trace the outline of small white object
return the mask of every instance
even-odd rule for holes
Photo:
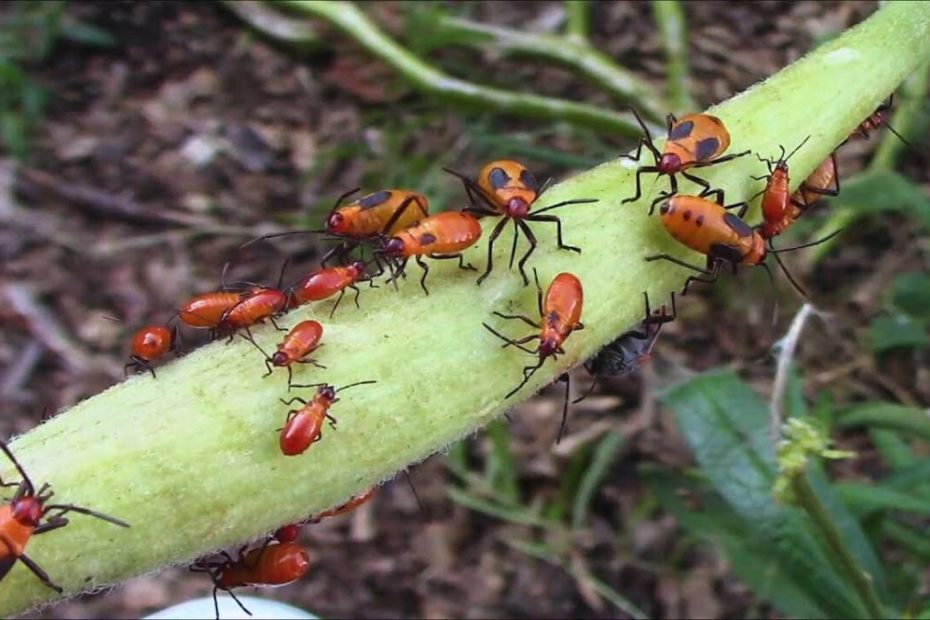
[[[237,595],[239,599],[252,613],[251,618],[261,618],[271,620],[318,620],[318,617],[299,608],[272,600],[249,596]],[[208,596],[188,601],[167,608],[145,617],[141,620],[215,620],[214,603],[212,596]],[[217,592],[220,620],[242,620],[250,618],[227,593]]]

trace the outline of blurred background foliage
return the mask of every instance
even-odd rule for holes
[[[287,3],[174,4],[11,2],[0,8],[0,131],[14,179],[5,185],[3,291],[11,312],[0,316],[6,337],[0,346],[3,435],[29,427],[44,409],[57,409],[99,389],[117,375],[127,333],[140,318],[167,315],[180,295],[214,286],[222,259],[245,238],[298,225],[316,227],[335,197],[349,187],[412,187],[428,195],[435,209],[462,207],[464,197],[439,164],[470,172],[489,159],[516,157],[544,175],[560,176],[614,158],[634,143],[622,130],[631,100],[655,123],[668,111],[699,109],[739,91],[869,15],[872,3],[404,3],[363,4],[358,8],[417,62],[478,87],[547,98],[527,115],[429,88],[336,29],[326,17]],[[568,437],[553,448],[563,389],[557,386],[412,472],[428,513],[422,522],[406,489],[393,484],[349,523],[326,525],[307,534],[319,565],[308,581],[279,595],[324,615],[698,616],[866,617],[880,615],[929,617],[930,358],[930,197],[928,64],[897,92],[891,123],[909,144],[880,128],[869,140],[855,138],[839,150],[842,193],[811,210],[786,236],[785,246],[844,228],[843,235],[789,260],[823,314],[810,318],[789,361],[784,384],[773,390],[774,360],[794,302],[782,294],[781,321],[769,326],[772,295],[765,281],[746,272],[686,298],[678,321],[664,329],[652,362],[634,376],[604,381],[591,398],[573,408]],[[119,591],[53,607],[46,615],[134,615],[210,588],[207,582],[168,570]],[[771,433],[771,402],[783,388],[783,416],[807,422],[824,439],[854,456],[826,461],[813,452],[801,478],[815,497],[775,498],[776,481],[791,485]],[[240,258],[245,278],[274,273],[286,253],[308,261],[318,252],[304,241],[264,246]],[[580,122],[545,110],[551,101],[566,101],[600,111]],[[100,320],[113,307],[126,323]],[[578,60],[591,55],[600,65],[582,70]],[[21,208],[38,217],[24,227]],[[67,268],[79,256],[86,269]]]

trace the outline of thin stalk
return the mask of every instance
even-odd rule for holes
[[[566,0],[564,4],[566,16],[566,35],[578,42],[586,43],[589,35],[589,27],[590,7],[589,0]]]
[[[310,49],[321,47],[324,42],[312,24],[305,21],[288,17],[273,9],[269,4],[253,0],[221,0],[222,4],[238,17],[263,34],[279,42]]]
[[[867,609],[870,618],[879,619],[885,617],[871,578],[859,565],[844,543],[829,513],[820,501],[812,487],[806,473],[802,472],[792,478],[791,485],[798,506],[804,509],[820,531],[836,566],[846,577],[853,586]]]
[[[633,104],[643,116],[657,122],[662,122],[667,111],[665,104],[653,88],[630,72],[617,65],[610,57],[593,47],[585,40],[578,40],[559,35],[519,31],[503,27],[479,23],[443,14],[436,21],[438,37],[446,43],[490,48],[501,54],[539,58],[559,63],[588,80],[620,103]]]
[[[447,260],[431,262],[429,297],[419,289],[416,265],[396,292],[390,285],[363,291],[360,310],[346,303],[328,320],[331,301],[300,307],[280,319],[285,328],[312,316],[324,322],[324,346],[317,357],[326,370],[303,366],[295,371],[295,382],[327,381],[336,387],[371,378],[378,383],[348,390],[331,410],[340,423],[300,457],[282,457],[275,434],[289,408],[278,401],[287,394],[286,375],[281,369],[265,379],[261,356],[244,340],[212,343],[158,368],[158,378],[137,375],[85,401],[12,441],[12,448],[36,481],[50,481],[60,501],[78,503],[126,520],[133,526],[126,531],[76,514],[69,526],[30,540],[27,552],[71,595],[144,574],[169,564],[181,564],[220,548],[231,547],[331,506],[471,434],[571,368],[641,320],[643,290],[657,303],[682,285],[689,272],[663,261],[644,262],[645,256],[663,251],[694,263],[701,258],[672,241],[657,217],[647,217],[647,204],[668,182],[644,177],[646,194],[639,203],[622,205],[619,200],[632,194],[636,165],[616,159],[557,184],[543,198],[540,207],[571,198],[597,198],[601,202],[560,209],[566,241],[584,248],[580,255],[555,249],[554,227],[533,225],[541,246],[530,261],[545,282],[563,270],[576,274],[585,286],[584,329],[571,335],[558,362],[547,362],[513,398],[505,399],[532,358],[512,348],[506,349],[480,326],[485,320],[515,336],[529,333],[493,318],[490,311],[533,313],[536,293],[506,268],[509,239],[497,244],[496,272],[479,288],[472,272],[461,272]],[[802,179],[930,52],[930,3],[892,3],[867,20],[761,84],[713,109],[731,131],[733,150],[749,148],[764,154],[813,136],[791,162]],[[18,564],[0,582],[0,616],[7,617],[57,597]],[[760,188],[748,178],[765,167],[752,156],[701,171],[710,184],[727,189],[727,200],[745,200]],[[259,344],[269,350],[281,337],[269,325],[252,331]],[[485,239],[465,256],[478,267],[485,265]],[[9,464],[1,463],[3,480],[16,479]],[[293,395],[308,396],[311,390],[294,390]]]
[[[691,96],[688,81],[688,48],[687,29],[682,4],[677,0],[653,0],[651,4],[661,43],[666,54],[667,88],[668,98],[675,112],[686,113],[697,109],[696,103]]]
[[[422,60],[388,36],[351,2],[318,0],[302,1],[288,0],[282,4],[331,23],[380,60],[395,70],[416,89],[447,104],[484,111],[492,111],[517,117],[538,119],[548,121],[562,121],[619,136],[636,137],[641,131],[631,117],[583,103],[525,93],[518,93],[468,82],[448,75]]]

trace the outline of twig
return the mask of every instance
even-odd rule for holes
[[[627,137],[637,137],[641,132],[638,126],[631,118],[587,104],[530,94],[516,93],[476,84],[450,76],[421,60],[384,33],[361,11],[353,4],[345,1],[333,2],[314,0],[282,0],[285,5],[330,22],[383,62],[397,71],[416,89],[452,105],[487,111],[491,110],[515,116],[535,118],[550,121],[563,121]]]
[[[776,345],[779,350],[776,372],[770,403],[770,434],[773,445],[778,446],[781,441],[781,429],[784,417],[784,402],[790,368],[801,333],[809,316],[816,311],[811,304],[805,303],[795,316],[786,335]]]
[[[844,543],[826,508],[822,504],[811,485],[806,473],[802,471],[792,478],[791,487],[798,505],[804,509],[820,531],[835,562],[852,584],[865,605],[870,618],[883,618],[884,615],[871,578],[859,565]]]
[[[566,36],[571,38],[580,43],[587,43],[589,32],[589,25],[590,9],[589,0],[566,0],[564,5],[566,16]]]
[[[573,37],[539,33],[524,32],[497,26],[477,23],[466,19],[444,15],[436,20],[437,36],[447,44],[490,47],[500,54],[540,58],[556,62],[571,69],[573,73],[583,76],[617,101],[635,105],[642,115],[654,121],[661,121],[667,110],[659,95],[648,85],[631,73],[616,64],[612,59],[589,44],[586,40]]]
[[[652,7],[661,42],[666,55],[668,98],[675,112],[683,113],[695,110],[696,104],[690,94],[688,83],[688,45],[686,25],[681,4],[678,0],[653,0]]]

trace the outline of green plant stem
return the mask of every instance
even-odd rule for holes
[[[791,486],[797,505],[804,509],[820,531],[836,565],[851,583],[862,600],[871,618],[878,619],[885,617],[871,578],[858,564],[843,542],[842,537],[833,523],[829,513],[820,501],[812,487],[806,473],[802,472],[792,477]]]
[[[696,103],[691,96],[688,81],[688,48],[687,29],[682,4],[677,0],[652,0],[652,7],[661,42],[666,55],[667,87],[669,101],[676,113],[686,113],[697,109]]]
[[[365,14],[350,2],[318,0],[284,0],[282,4],[331,23],[380,60],[395,70],[416,89],[447,104],[479,110],[497,112],[517,117],[538,119],[548,121],[562,121],[620,136],[635,137],[641,130],[632,118],[588,104],[525,93],[518,93],[476,84],[447,75],[414,55],[385,34]]]
[[[265,379],[261,356],[243,339],[209,344],[158,368],[158,378],[138,375],[88,399],[14,440],[11,446],[36,481],[52,483],[58,501],[78,503],[127,520],[133,526],[128,531],[75,514],[71,525],[31,540],[27,551],[70,596],[239,544],[338,503],[472,433],[565,372],[642,319],[643,291],[657,304],[682,285],[689,272],[665,261],[645,262],[643,256],[663,252],[696,263],[701,257],[672,241],[657,217],[647,217],[647,205],[668,182],[644,177],[644,195],[638,203],[621,205],[621,198],[632,195],[636,164],[616,159],[553,186],[540,202],[540,207],[571,198],[597,198],[601,202],[560,209],[566,242],[583,247],[582,255],[555,249],[554,226],[533,225],[540,245],[530,262],[545,283],[561,271],[571,271],[585,284],[584,328],[565,342],[566,354],[546,363],[514,397],[505,398],[533,358],[511,348],[506,349],[480,326],[484,320],[516,337],[531,331],[491,316],[491,311],[534,313],[536,292],[505,267],[510,243],[506,234],[497,244],[495,273],[478,288],[472,272],[461,272],[448,261],[430,261],[429,297],[421,293],[415,264],[397,292],[390,285],[363,291],[360,310],[346,302],[330,320],[331,300],[298,308],[280,319],[284,328],[313,316],[324,323],[323,346],[316,358],[328,368],[297,367],[294,382],[328,381],[336,387],[371,378],[379,383],[348,390],[332,408],[339,430],[324,428],[323,439],[298,458],[281,456],[275,431],[285,418],[286,374],[281,369]],[[930,3],[892,3],[862,23],[759,85],[712,109],[729,127],[734,151],[749,148],[766,155],[812,136],[791,162],[801,180],[930,52]],[[0,616],[6,617],[58,597],[21,566],[15,566],[0,583]],[[701,170],[712,186],[726,188],[728,202],[746,199],[761,188],[748,178],[765,170],[753,156]],[[257,342],[268,350],[282,337],[268,325],[252,330]],[[465,255],[478,268],[485,266],[486,238]],[[0,463],[2,479],[17,479],[8,464]],[[310,396],[313,390],[297,388],[291,395]]]
[[[503,55],[514,55],[546,59],[559,63],[589,80],[618,102],[634,105],[643,116],[657,122],[662,121],[667,110],[665,104],[653,89],[634,75],[616,64],[610,57],[591,46],[586,40],[578,40],[559,35],[526,32],[474,22],[466,19],[445,15],[436,20],[439,37],[448,44],[477,45],[490,48]]]
[[[589,34],[589,27],[590,7],[589,0],[566,0],[564,4],[567,21],[566,26],[566,35],[578,42],[587,42]]]
[[[260,33],[282,43],[302,48],[311,49],[319,48],[324,42],[312,24],[300,19],[295,19],[282,14],[274,9],[267,3],[256,0],[220,0],[225,7]]]

